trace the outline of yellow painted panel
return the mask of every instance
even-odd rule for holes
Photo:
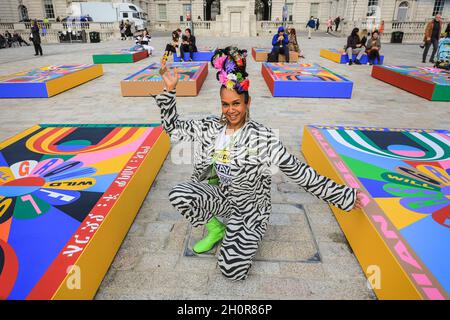
[[[143,162],[122,194],[80,256],[75,265],[78,266],[81,273],[81,288],[76,290],[69,289],[67,285],[70,275],[66,277],[52,298],[53,299],[93,299],[100,284],[115,256],[144,199],[167,155],[170,147],[170,139],[166,133],[162,132]]]
[[[331,60],[335,62],[340,63],[341,58],[341,54],[337,52],[333,52],[326,49],[320,49],[320,56],[327,59]]]
[[[99,65],[94,65],[87,69],[72,73],[67,75],[47,82],[47,92],[49,97],[53,96],[69,89],[77,86],[91,80],[103,75],[103,69],[101,64]]]
[[[376,201],[381,208],[384,212],[389,218],[396,228],[400,230],[405,227],[418,221],[428,216],[428,214],[422,214],[411,211],[403,207],[400,203],[400,198],[377,198]]]
[[[366,276],[371,276],[369,271],[372,266],[377,266],[381,273],[381,283],[379,288],[372,288],[379,299],[423,299],[423,298],[386,244],[383,238],[372,223],[368,215],[361,210],[354,210],[351,212],[345,212],[333,206],[330,206]],[[303,136],[302,151],[308,163],[314,167],[318,173],[329,177],[343,184],[343,180],[340,175],[335,169],[327,156],[312,135],[309,128],[305,126]]]

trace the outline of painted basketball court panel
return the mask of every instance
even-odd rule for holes
[[[132,51],[128,49],[119,49],[108,53],[98,54],[93,55],[93,64],[116,63],[133,63],[139,61],[148,57],[149,55],[147,50],[139,51]]]
[[[388,65],[384,66],[374,66],[372,70],[372,77],[388,83],[395,86],[429,100],[436,101],[450,101],[450,71],[431,67],[401,66]]]
[[[450,244],[450,132],[445,130],[372,128],[314,126],[310,125],[304,129],[302,150],[308,162],[321,173],[348,185],[360,189],[363,195],[363,209],[346,213],[334,207],[331,207],[365,273],[373,283],[375,292],[380,299],[450,299],[450,252],[448,248]]]
[[[151,94],[158,94],[163,91],[164,85],[162,78],[159,72],[160,68],[160,63],[153,63],[143,69],[121,81],[122,96],[148,96]],[[179,82],[177,86],[177,96],[197,96],[208,73],[208,63],[204,62],[193,62],[179,63],[175,62],[173,63],[167,63],[168,69],[172,72],[174,68],[177,68],[179,77]]]
[[[349,62],[348,55],[345,51],[344,49],[340,49],[331,48],[327,49],[320,49],[320,56],[340,64],[345,64]],[[361,58],[360,61],[363,65],[369,63],[368,57],[365,53]],[[383,64],[384,60],[384,55],[380,53],[380,60],[379,62],[378,59],[373,60],[375,64]],[[358,55],[354,54],[352,56],[352,60],[355,61],[355,60],[357,56]]]
[[[103,69],[101,65],[83,64],[68,64],[64,65],[55,65],[47,66],[13,74],[0,76],[0,98],[47,98],[77,86],[103,75]]]
[[[335,73],[328,69],[315,64],[277,63],[262,63],[262,74],[273,96],[278,97],[294,97],[317,98],[351,98],[353,82]]]
[[[7,140],[0,144],[0,299],[91,299],[98,288],[152,183],[164,161],[170,146],[169,138],[160,125],[37,125]]]

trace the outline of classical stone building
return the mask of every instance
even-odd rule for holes
[[[195,22],[199,17],[203,20],[216,20],[217,16],[230,20],[230,18],[224,17],[227,8],[232,8],[230,14],[241,8],[249,11],[250,15],[254,15],[257,21],[264,20],[275,21],[283,19],[283,6],[287,7],[287,21],[306,23],[310,16],[318,17],[323,23],[330,16],[335,17],[339,15],[348,21],[356,20],[361,21],[378,15],[380,19],[387,21],[421,21],[430,18],[438,13],[443,14],[447,18],[450,14],[450,0],[322,0],[251,0],[245,1],[221,0],[151,0],[149,15],[152,22],[179,22],[182,18],[184,22],[188,16],[191,1],[193,9],[192,16]]]
[[[129,0],[140,7],[146,12],[151,23],[175,23],[188,20],[191,15],[194,21],[215,21],[218,17],[223,21],[228,21],[232,24],[238,23],[238,25],[230,25],[229,28],[235,28],[253,20],[258,21],[281,21],[283,17],[283,8],[286,4],[287,21],[306,23],[310,15],[317,17],[324,22],[330,16],[334,17],[339,15],[348,21],[360,21],[376,15],[386,21],[421,21],[429,18],[438,12],[446,17],[450,16],[450,0]],[[67,15],[67,7],[73,0],[1,0],[0,5],[0,22],[16,22],[27,17],[32,19],[48,17],[50,20]],[[111,0],[78,0],[79,1],[101,1],[110,2]],[[122,0],[112,0],[117,3]]]
[[[119,0],[78,0],[74,1],[70,0],[0,0],[0,22],[16,22],[25,19],[42,19],[46,17],[51,21],[54,21],[58,16],[62,18],[70,14],[67,8],[69,7],[71,2],[131,2],[141,7],[144,12],[151,12],[151,0],[137,0],[133,1]]]
[[[385,21],[385,42],[393,31],[405,31],[405,41],[414,42],[419,41],[426,22],[437,14],[442,14],[446,22],[450,17],[450,0],[128,0],[122,0],[124,2],[131,2],[141,7],[147,14],[151,31],[170,31],[179,28],[192,27],[195,33],[201,35],[228,36],[254,36],[274,33],[279,25],[286,24],[301,31],[305,29],[306,23],[310,16],[320,19],[320,30],[326,29],[326,20],[330,17],[340,16],[343,20],[340,26],[343,33],[347,33],[355,26],[371,29],[378,27],[381,21]],[[0,0],[0,29],[2,29],[1,23],[8,23],[17,22],[26,18],[34,19],[47,17],[50,21],[54,21],[57,16],[63,17],[68,15],[67,8],[72,0]],[[84,0],[88,1],[103,1],[101,0]]]

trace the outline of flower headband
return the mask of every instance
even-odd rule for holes
[[[217,49],[212,57],[211,62],[214,68],[218,71],[216,76],[221,85],[229,89],[233,89],[240,94],[248,90],[250,82],[247,78],[248,74],[245,70],[246,66],[246,62],[247,50],[240,50],[234,47],[228,47],[224,49]]]

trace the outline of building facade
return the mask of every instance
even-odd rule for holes
[[[325,22],[327,18],[339,16],[348,21],[362,21],[374,15],[385,21],[420,21],[428,19],[438,13],[442,14],[447,19],[450,15],[450,0],[237,0],[122,0],[124,2],[131,2],[139,6],[146,12],[151,23],[175,23],[189,21],[216,21],[218,17],[234,23],[237,17],[223,17],[227,10],[232,15],[236,10],[230,8],[243,9],[242,15],[248,15],[248,17],[241,16],[242,20],[269,21],[283,21],[283,7],[286,6],[285,17],[288,21],[305,23],[311,15]],[[27,18],[34,19],[42,19],[46,17],[53,21],[58,16],[63,17],[68,14],[67,8],[73,0],[1,0],[0,5],[0,22],[16,22]],[[98,1],[111,2],[111,0],[78,0],[76,1]],[[112,0],[114,2],[121,2],[121,0]]]
[[[343,20],[340,25],[341,32],[345,34],[355,26],[371,29],[377,28],[383,20],[385,24],[385,41],[393,31],[405,31],[404,39],[408,42],[419,42],[426,22],[430,20],[435,14],[441,14],[446,22],[450,19],[450,0],[112,0],[113,2],[130,2],[141,7],[146,12],[149,25],[151,31],[171,31],[177,28],[192,27],[195,34],[217,36],[253,36],[273,34],[280,24],[285,24],[300,30],[305,30],[305,25],[311,15],[320,21],[320,30],[326,30],[326,22],[329,17],[333,18],[340,16]],[[39,19],[48,18],[50,22],[55,21],[56,17],[66,17],[69,13],[67,9],[73,0],[0,0],[0,30],[11,27],[5,23],[13,23],[26,19]],[[88,1],[103,1],[101,0],[84,0]],[[107,2],[111,0],[102,0]]]
[[[70,0],[0,0],[0,22],[16,22],[27,19],[42,19],[47,18],[51,21],[55,21],[58,16],[61,18],[68,16],[70,12],[68,8],[72,2],[130,2],[135,4],[142,8],[147,14],[151,11],[151,0],[137,0],[133,1],[121,0],[78,0],[74,1]]]
[[[224,14],[223,8],[230,7],[248,7],[251,14],[255,16],[255,21],[283,21],[283,7],[287,6],[287,13],[285,17],[289,21],[306,23],[310,16],[314,16],[324,22],[330,17],[340,16],[348,21],[361,21],[375,16],[386,21],[420,21],[429,19],[439,12],[447,19],[450,15],[450,0],[249,0],[245,1],[219,0],[151,0],[149,14],[150,20],[154,23],[186,21],[189,17],[190,6],[192,2],[192,14],[193,20],[213,21]]]

